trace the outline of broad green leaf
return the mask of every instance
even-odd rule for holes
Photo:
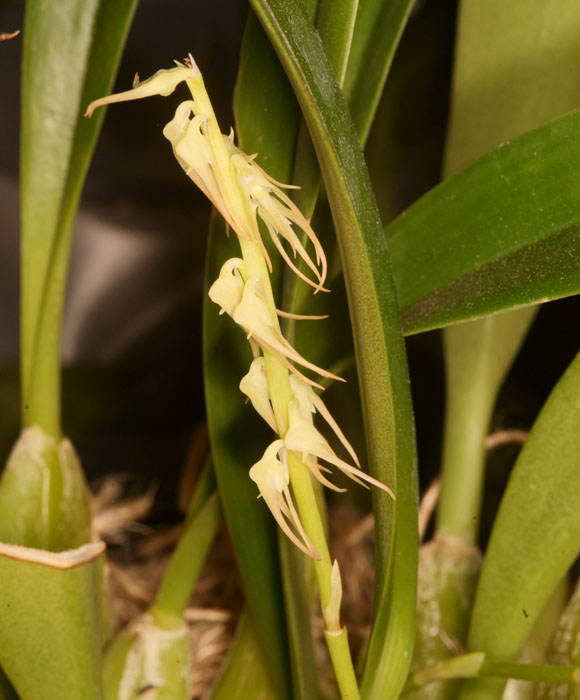
[[[358,0],[317,0],[308,4],[319,7],[306,7],[311,18],[316,18],[316,26],[338,83],[342,86],[349,56],[358,4]],[[317,200],[320,186],[320,170],[305,121],[301,120],[294,165],[293,184],[301,188],[292,193],[294,201],[306,217],[312,217]],[[288,304],[290,311],[295,304],[297,289],[303,286],[297,284],[295,275],[286,273],[285,290],[287,298],[293,295]],[[288,291],[287,287],[293,287],[292,292]],[[304,289],[300,295],[304,297]]]
[[[425,195],[386,228],[394,275],[398,291],[405,334],[412,334],[489,314],[577,293],[580,289],[577,259],[580,225],[580,183],[577,174],[580,163],[580,112],[573,112],[532,131],[493,151]]]
[[[358,3],[346,0],[339,5],[331,0],[320,2],[317,18],[317,28],[335,74],[344,91],[355,126],[359,134],[361,145],[364,147],[396,48],[412,6],[410,0],[388,4],[375,0]],[[312,215],[317,199],[320,181],[320,171],[310,137],[303,121],[299,134],[293,180],[301,189],[293,193],[294,200],[306,216]],[[284,283],[285,308],[295,313],[307,312],[306,305],[312,306],[311,289],[294,275],[286,275]],[[323,198],[319,203],[313,222],[329,258],[337,245],[329,219],[327,199]],[[336,292],[337,278],[332,281],[332,299],[319,296],[315,303],[317,310],[311,313],[343,315],[347,307],[338,301]],[[300,351],[311,357],[311,352],[320,349],[320,333],[314,343],[304,345],[302,341],[303,332],[293,338]],[[288,336],[293,337],[297,325],[290,320],[286,325]],[[356,18],[354,30],[350,24],[352,13],[356,7]],[[327,364],[324,351],[318,355],[323,365]],[[330,342],[331,350],[336,350],[338,344]],[[327,329],[329,339],[334,330]],[[340,360],[346,355],[343,350]]]
[[[578,456],[580,452],[580,433],[578,426],[580,411],[580,355],[577,356],[550,395],[534,425],[514,467],[496,519],[487,551],[474,606],[468,644],[470,650],[488,650],[495,661],[515,660],[551,594],[576,558],[580,549],[580,522],[578,515],[580,504],[580,473],[578,469]],[[471,684],[464,694],[465,698],[489,698],[501,694],[502,685],[488,681]]]
[[[21,163],[22,277],[22,405],[24,426],[38,424],[50,434],[58,436],[60,429],[59,351],[60,323],[74,218],[83,182],[103,115],[91,120],[83,119],[84,109],[91,100],[110,90],[137,0],[63,0],[56,3],[45,0],[29,0],[26,11],[22,93]]]
[[[102,543],[93,543],[65,553],[56,554],[23,547],[0,545],[0,588],[2,592],[0,603],[0,664],[22,700],[79,700],[102,700],[100,665],[102,642],[101,633],[100,604],[104,547]]]
[[[458,37],[455,54],[454,80],[448,140],[446,146],[445,173],[454,174],[477,158],[500,144],[567,112],[580,105],[580,51],[577,38],[580,27],[580,14],[576,0],[561,0],[548,4],[541,0],[461,0],[458,22]]]
[[[338,83],[342,85],[346,72],[357,14],[358,0],[320,0],[316,21],[316,26],[320,35],[329,61]]]
[[[373,494],[377,529],[377,581],[375,617],[363,685],[363,695],[368,698],[395,698],[402,688],[409,664],[414,632],[417,549],[417,493],[414,433],[405,354],[399,324],[397,303],[388,265],[388,255],[377,209],[360,149],[358,137],[318,36],[300,2],[253,0],[252,5],[270,38],[290,79],[302,108],[320,163],[337,231],[347,290],[356,351],[371,474],[393,487],[396,493],[395,505],[382,494]]]

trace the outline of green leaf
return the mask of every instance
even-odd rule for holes
[[[313,19],[316,15],[316,25],[332,68],[339,84],[343,84],[349,56],[358,4],[358,0],[321,0],[311,4],[318,4],[318,11],[314,13],[315,7],[310,8],[309,14]],[[294,165],[293,184],[301,188],[292,193],[294,202],[307,218],[312,217],[318,197],[321,179],[315,152],[304,120],[301,120]],[[285,293],[287,297],[292,297],[288,304],[287,310],[293,311],[297,290],[297,277],[285,269]]]
[[[247,613],[243,613],[239,622],[232,648],[217,683],[211,695],[211,700],[276,700],[280,697],[273,690],[269,674],[264,666],[262,654],[258,643],[254,624]]]
[[[344,94],[350,109],[351,116],[358,132],[361,144],[365,145],[382,92],[400,39],[414,4],[412,0],[393,0],[386,2],[379,0],[367,0],[359,3],[353,38],[344,85]]]
[[[319,39],[300,2],[253,0],[251,4],[267,32],[289,77],[302,108],[320,163],[338,235],[354,334],[371,473],[394,488],[396,495],[395,505],[382,494],[373,494],[377,529],[377,581],[375,617],[362,690],[366,698],[396,698],[404,684],[413,645],[417,555],[417,493],[414,433],[405,354],[399,323],[399,314],[388,261],[388,255],[377,209],[354,126]]]
[[[486,651],[492,660],[509,661],[516,659],[549,597],[580,551],[580,472],[577,467],[580,450],[580,433],[577,426],[580,413],[580,355],[577,356],[550,395],[534,425],[513,469],[491,536],[476,597],[468,643],[468,649]],[[463,695],[467,698],[496,697],[502,687],[488,681],[472,685]]]
[[[346,71],[357,14],[358,0],[320,0],[318,12],[316,16],[316,25],[324,45],[326,53],[338,83],[342,85]]]
[[[217,491],[214,491],[205,501],[196,514],[188,518],[183,532],[172,554],[153,603],[149,611],[155,622],[161,629],[169,629],[184,622],[184,614],[205,560],[218,531],[222,517]]]
[[[580,102],[580,50],[577,39],[580,22],[580,10],[576,0],[560,0],[556,3],[546,3],[541,0],[490,0],[482,1],[462,0],[460,7],[454,71],[453,101],[446,152],[445,173],[453,174],[505,141],[515,137],[579,106]]]
[[[396,281],[405,333],[412,334],[497,312],[578,293],[580,286],[577,261],[580,242],[580,182],[577,177],[580,160],[580,112],[576,111],[528,133],[486,155],[457,175],[444,182],[425,195],[386,228],[394,276]]]
[[[284,594],[293,685],[293,696],[294,700],[305,699],[318,700],[319,696],[315,649],[311,627],[314,586],[313,565],[296,546],[279,530],[278,534],[281,569],[283,581]]]
[[[103,115],[91,120],[83,119],[84,109],[91,100],[110,91],[137,0],[64,0],[56,3],[45,0],[29,0],[26,11],[22,90],[21,167],[22,273],[22,405],[24,426],[38,424],[57,438],[60,431],[60,403],[59,348],[60,324],[74,218],[83,182]]]
[[[18,700],[18,696],[16,694],[12,685],[6,677],[1,668],[0,670],[0,700]]]
[[[0,603],[0,664],[22,700],[36,700],[40,698],[48,700],[102,700],[100,669],[102,648],[100,606],[104,546],[100,543],[93,543],[63,554],[53,554],[29,548],[0,545],[0,588],[2,592]]]

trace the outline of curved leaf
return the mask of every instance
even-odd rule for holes
[[[24,426],[38,424],[50,434],[58,436],[60,416],[59,359],[59,331],[73,224],[79,197],[103,115],[89,121],[83,117],[86,106],[91,100],[110,91],[137,0],[65,0],[56,3],[32,0],[27,3],[22,84],[21,172],[22,268],[21,337],[23,417]]]
[[[320,163],[339,239],[354,334],[371,473],[394,488],[397,500],[394,505],[380,494],[375,494],[374,505],[377,524],[377,580],[375,616],[362,690],[366,698],[390,698],[398,695],[404,683],[410,660],[414,629],[417,553],[417,492],[414,432],[405,353],[400,330],[396,298],[388,265],[388,255],[376,205],[355,130],[319,38],[300,3],[296,1],[253,0],[252,5],[270,38],[290,79],[302,108]]]
[[[574,1],[565,0],[556,7],[535,7],[527,0],[515,0],[508,4],[500,0],[488,0],[484,3],[462,2],[459,10],[450,115],[445,155],[444,176],[453,175],[502,141],[519,135],[575,107],[580,94],[577,69],[561,71],[561,52],[551,49],[564,47],[567,55],[579,54],[568,28],[575,12]],[[445,329],[443,333],[447,391],[440,505],[438,511],[437,527],[471,541],[477,541],[485,464],[484,437],[488,432],[498,392],[537,312],[537,306],[506,314],[492,315],[480,320]],[[560,74],[560,80],[542,81],[542,75]],[[541,71],[535,64],[541,55]]]
[[[484,650],[495,661],[515,660],[551,594],[580,551],[580,472],[577,467],[580,450],[580,355],[577,356],[550,395],[534,425],[513,469],[491,536],[474,606],[468,644],[470,650]],[[485,681],[465,690],[465,697],[474,698],[495,697],[497,682]]]
[[[580,289],[580,278],[577,252],[580,246],[580,181],[576,175],[580,166],[580,111],[575,111],[505,144],[429,192],[386,228],[405,334],[411,334],[505,310],[578,293]]]
[[[344,93],[362,145],[366,142],[390,67],[401,36],[414,4],[413,0],[392,0],[386,3],[379,0],[359,2],[352,45],[344,85]]]
[[[229,655],[226,659],[217,683],[210,696],[211,700],[277,700],[278,696],[273,690],[270,677],[263,663],[261,651],[257,643],[255,629],[251,618],[244,612],[238,624],[234,641]]]

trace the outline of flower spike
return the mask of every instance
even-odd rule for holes
[[[250,475],[281,529],[302,551],[316,559],[320,558],[301,523],[291,496],[288,451],[302,459],[302,466],[291,459],[292,478],[310,480],[304,466],[323,485],[336,491],[345,491],[328,480],[332,470],[319,461],[334,466],[362,485],[372,484],[393,495],[389,488],[362,471],[354,449],[314,389],[322,387],[299,370],[304,368],[329,379],[344,380],[307,360],[295,350],[281,332],[278,316],[297,319],[321,319],[277,310],[267,270],[272,272],[273,266],[260,233],[265,230],[285,263],[297,276],[314,288],[314,293],[326,290],[327,261],[322,247],[310,224],[285,191],[294,187],[275,180],[256,163],[256,154],[247,155],[235,145],[233,129],[227,135],[221,132],[199,70],[191,55],[173,69],[160,71],[141,83],[137,76],[132,90],[96,100],[88,106],[87,117],[99,106],[157,95],[170,95],[180,82],[185,82],[193,98],[180,103],[163,131],[182,169],[213,204],[225,220],[227,231],[234,230],[239,238],[243,258],[232,258],[223,264],[218,278],[209,289],[209,297],[243,329],[247,336],[254,359],[247,374],[240,380],[240,389],[278,437],[250,470]],[[324,605],[327,633],[342,634],[339,613],[341,594],[340,573],[336,562],[332,569],[332,596]],[[352,464],[340,459],[313,423],[316,412],[321,415],[351,458]]]

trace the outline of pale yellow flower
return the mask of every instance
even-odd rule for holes
[[[278,428],[272,407],[270,397],[265,370],[264,358],[260,356],[254,359],[247,374],[242,379],[239,386],[240,390],[247,396],[256,411],[272,429],[276,434],[280,434]]]
[[[319,556],[304,530],[299,518],[292,500],[289,488],[289,478],[287,464],[279,459],[279,453],[284,450],[283,440],[275,440],[266,450],[261,460],[256,463],[250,470],[250,478],[257,484],[260,494],[282,530],[294,544],[307,554],[319,560]]]
[[[285,338],[281,332],[276,318],[273,318],[266,304],[262,281],[257,277],[252,275],[245,283],[241,303],[233,310],[232,319],[245,330],[249,339],[253,340],[260,348],[267,350],[273,354],[292,372],[298,375],[306,382],[316,386],[320,385],[302,375],[291,362],[295,362],[325,377],[343,381],[341,378],[313,364],[300,355]]]
[[[383,490],[393,497],[392,491],[382,483],[364,472],[360,468],[354,467],[338,457],[327,441],[315,427],[312,421],[304,417],[295,400],[288,404],[289,429],[284,437],[284,446],[302,456],[302,460],[319,480],[327,485],[331,484],[319,474],[321,468],[316,459],[321,459],[337,467],[350,478],[362,485],[366,482]]]
[[[242,298],[244,287],[244,283],[240,272],[243,268],[243,260],[239,258],[233,258],[228,260],[222,265],[218,279],[213,283],[208,291],[208,295],[213,302],[220,306],[220,314],[226,313],[230,316],[232,316],[236,307],[240,304]]]

